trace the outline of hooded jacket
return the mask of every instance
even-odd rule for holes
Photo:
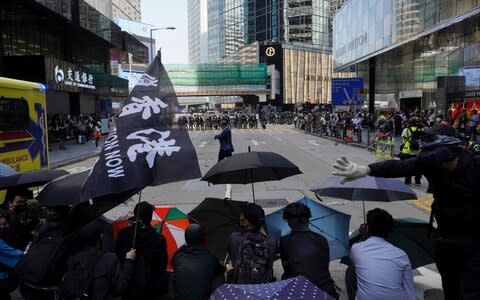
[[[137,255],[134,266],[133,279],[127,291],[127,299],[154,299],[165,291],[168,284],[165,277],[165,271],[168,259],[166,242],[165,238],[149,225],[138,225],[135,245],[133,245],[133,241],[135,229],[133,225],[121,230],[118,237],[116,251],[119,258],[123,261],[127,252],[132,248],[136,249]]]

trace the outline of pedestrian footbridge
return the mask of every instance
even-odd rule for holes
[[[190,64],[188,65],[164,65],[167,71],[176,93],[178,97],[215,96],[239,96],[256,95],[264,98],[270,91],[267,87],[268,77],[266,64],[251,64],[247,65],[243,64]]]

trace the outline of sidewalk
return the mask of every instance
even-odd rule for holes
[[[99,152],[96,150],[94,141],[90,141],[84,144],[77,144],[76,141],[69,141],[65,143],[65,149],[63,150],[59,149],[58,143],[52,144],[49,145],[49,150],[50,168],[53,169],[69,164],[77,162],[98,155]],[[99,150],[102,147],[106,137],[106,135],[100,138],[99,145]]]
[[[375,152],[375,148],[364,143],[352,142],[347,142],[342,139],[327,135],[323,135],[312,132],[307,132],[304,130],[294,127],[293,128],[302,133],[311,135],[323,138],[341,143],[347,144],[352,146],[364,148]],[[402,138],[399,136],[395,136],[393,137],[394,145],[394,156],[398,155],[402,142]],[[362,140],[364,141],[368,141],[368,137],[362,130]]]

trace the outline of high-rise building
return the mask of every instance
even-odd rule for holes
[[[116,18],[120,18],[141,22],[141,0],[111,0],[112,4],[112,16],[115,21]]]
[[[105,16],[111,20],[113,20],[112,7],[112,0],[85,0],[86,4],[87,3],[98,11]]]
[[[332,76],[332,60],[331,55],[332,47],[329,0],[227,0],[223,1],[213,0],[208,0],[208,57],[210,63],[226,63],[251,62],[254,57],[257,63],[265,63],[276,66],[268,69],[279,76],[278,93],[272,93],[270,99],[276,105],[309,102],[324,103],[330,101],[330,80]]]
[[[207,4],[207,0],[188,0],[188,30],[189,34],[188,38],[189,44],[189,63],[194,64],[208,63],[208,25]]]

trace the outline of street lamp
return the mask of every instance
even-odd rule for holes
[[[153,52],[153,34],[152,36],[153,31],[162,30],[174,30],[177,28],[173,27],[160,27],[158,28],[150,28],[150,48],[151,56],[151,60],[152,62],[154,57]]]

